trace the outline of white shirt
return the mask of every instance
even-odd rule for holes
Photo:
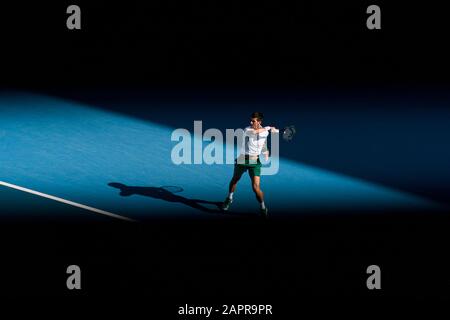
[[[266,152],[267,148],[266,141],[267,143],[267,138],[269,134],[268,128],[271,127],[265,127],[266,130],[256,134],[254,129],[250,127],[246,127],[244,130],[244,138],[241,147],[241,154],[253,156],[258,156],[262,151]]]

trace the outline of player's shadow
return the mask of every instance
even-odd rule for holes
[[[197,199],[191,199],[178,195],[173,192],[169,191],[170,188],[176,188],[178,193],[184,190],[180,187],[149,187],[131,186],[127,186],[121,183],[113,182],[107,184],[110,186],[116,188],[120,190],[120,195],[125,196],[138,195],[150,197],[170,202],[181,203],[186,205],[192,208],[205,212],[212,213],[221,213],[220,207],[223,202],[216,202]],[[212,205],[214,209],[204,206],[206,205]]]

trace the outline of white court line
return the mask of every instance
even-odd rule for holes
[[[120,215],[119,215],[106,211],[88,206],[71,201],[43,193],[29,189],[12,184],[0,181],[0,185],[1,185],[18,190],[28,193],[56,201],[73,206],[87,210],[104,215],[115,218],[127,221],[135,222],[137,221]]]

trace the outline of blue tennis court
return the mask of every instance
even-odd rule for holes
[[[52,216],[58,218],[84,215],[93,219],[123,219],[142,220],[157,218],[218,218],[235,219],[242,215],[258,215],[258,205],[254,197],[248,177],[244,176],[239,185],[231,211],[224,215],[217,206],[226,196],[228,183],[233,171],[233,165],[174,165],[171,160],[171,150],[175,143],[171,141],[171,134],[174,128],[158,123],[158,118],[153,121],[140,119],[88,105],[54,97],[19,92],[0,94],[0,196],[4,218]],[[266,195],[266,203],[273,217],[327,211],[338,212],[369,212],[385,210],[440,210],[440,205],[428,199],[367,181],[317,168],[284,158],[282,149],[279,174],[262,177],[262,189]],[[186,128],[191,129],[192,123],[188,122]],[[33,194],[19,188],[33,191]]]

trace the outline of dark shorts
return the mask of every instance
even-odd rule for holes
[[[261,166],[262,166],[260,161],[258,157],[256,163],[252,163],[247,159],[246,158],[245,163],[239,165],[235,159],[234,172],[233,176],[236,177],[241,177],[243,173],[244,173],[248,170],[250,177],[259,176],[260,176],[261,172]]]

